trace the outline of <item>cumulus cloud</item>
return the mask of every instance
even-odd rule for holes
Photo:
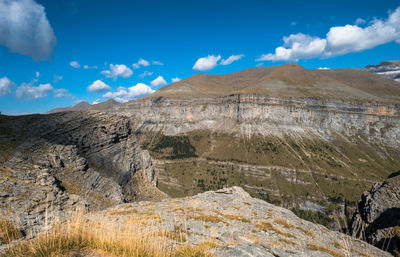
[[[117,91],[113,92],[109,92],[103,95],[103,97],[113,99],[116,101],[121,102],[126,102],[141,97],[146,96],[156,91],[150,88],[152,87],[146,86],[148,85],[141,83],[139,83],[134,86],[127,88],[123,87],[119,87]]]
[[[153,66],[154,65],[158,65],[161,66],[165,64],[159,61],[152,61]]]
[[[2,96],[7,95],[11,93],[11,89],[15,86],[15,83],[10,80],[6,77],[2,77],[1,79],[0,77],[0,96]]]
[[[123,64],[119,64],[113,65],[115,64],[110,64],[110,70],[105,70],[100,73],[104,74],[107,77],[111,77],[115,79],[119,76],[126,78],[130,77],[133,73],[133,72],[130,68]]]
[[[206,57],[202,57],[197,60],[193,67],[194,70],[205,71],[211,70],[212,69],[217,66],[218,61],[222,58],[221,57],[220,55],[217,56],[213,55],[209,55]]]
[[[177,77],[171,79],[172,83],[175,83],[181,81],[181,79]]]
[[[92,84],[88,86],[87,90],[90,92],[92,92],[96,93],[110,91],[111,89],[111,87],[104,83],[104,82],[100,80],[97,80],[92,83]]]
[[[326,67],[319,67],[318,69],[323,70],[327,70],[331,68]]]
[[[226,59],[221,60],[220,64],[223,65],[228,65],[238,60],[239,60],[245,56],[242,54],[238,55],[231,55],[228,59],[224,60]]]
[[[78,68],[80,68],[80,66],[79,62],[75,61],[72,61],[68,64],[70,64],[70,66],[77,69]]]
[[[36,71],[35,76],[37,78],[41,77],[40,76],[40,72],[38,71]]]
[[[49,84],[40,84],[39,86],[35,86],[29,83],[22,83],[16,90],[16,97],[20,99],[27,100],[34,100],[40,98],[46,97],[49,93],[53,91],[55,89]]]
[[[132,67],[135,69],[137,69],[141,67],[146,67],[150,65],[150,62],[142,58],[141,57],[138,61],[138,62],[132,64]]]
[[[158,76],[157,78],[152,81],[151,82],[151,86],[153,87],[160,86],[168,84],[167,83],[163,77],[162,76]]]
[[[54,97],[57,98],[61,98],[72,97],[72,96],[67,89],[54,89]]]
[[[255,61],[284,61],[315,58],[318,57],[326,58],[345,54],[353,52],[357,52],[373,48],[380,45],[395,41],[396,43],[400,43],[400,7],[390,13],[387,19],[374,19],[364,27],[359,25],[366,23],[361,19],[357,19],[355,25],[349,25],[333,27],[328,31],[325,38],[314,37],[300,33],[291,35],[283,38],[284,45],[276,48],[274,53],[265,54]]]
[[[137,76],[141,77],[139,78],[144,78],[144,77],[153,75],[153,72],[145,71]]]
[[[57,41],[52,28],[46,16],[45,9],[44,7],[33,0],[0,0],[0,44],[7,46],[11,52],[15,52],[32,57],[36,61],[50,59]]]
[[[97,104],[101,103],[101,99],[97,99],[91,103],[94,104],[92,105]]]

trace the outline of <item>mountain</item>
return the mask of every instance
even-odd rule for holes
[[[400,61],[384,61],[377,65],[369,65],[365,67],[365,70],[376,74],[382,77],[395,80],[395,81],[400,82]]]
[[[308,97],[308,98],[315,97],[323,99],[336,100],[350,100],[390,102],[400,102],[400,85],[390,80],[374,75],[367,71],[352,69],[308,70],[296,64],[286,64],[281,66],[253,68],[225,75],[215,75],[197,74],[188,78],[164,87],[152,94],[149,98],[163,97],[178,98],[196,98],[226,96],[232,94],[259,94],[282,98],[293,97],[297,98]]]
[[[88,110],[99,111],[107,111],[118,105],[120,103],[112,99],[107,100],[107,101],[95,104],[92,105],[85,101],[80,102],[74,106],[68,107],[62,107],[53,109],[47,112],[47,113],[51,114],[52,113],[62,112],[69,111],[84,111]]]

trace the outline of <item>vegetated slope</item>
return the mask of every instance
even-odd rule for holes
[[[149,153],[141,149],[130,127],[129,119],[109,114],[96,112],[66,112],[47,115],[6,116],[0,116],[0,213],[6,217],[18,220],[21,228],[30,232],[44,225],[48,220],[47,214],[50,210],[54,212],[59,212],[61,216],[72,210],[93,210],[105,208],[119,203],[145,199],[159,199],[166,196],[156,188],[157,179]]]
[[[189,78],[164,87],[154,93],[149,97],[194,98],[223,96],[231,94],[242,94],[253,93],[267,95],[274,97],[293,97],[297,98],[306,97],[310,98],[315,97],[333,100],[350,100],[392,102],[400,102],[400,85],[394,81],[380,77],[363,70],[350,69],[328,70],[308,70],[296,64],[288,64],[281,66],[265,67],[253,68],[225,75],[215,75],[197,74]]]

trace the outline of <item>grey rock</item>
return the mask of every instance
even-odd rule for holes
[[[363,193],[361,200],[358,204],[358,208],[353,217],[350,228],[350,233],[356,237],[364,240],[380,248],[388,251],[392,253],[400,252],[400,228],[396,235],[395,228],[400,226],[400,171],[392,174],[382,183],[375,183],[371,190]]]

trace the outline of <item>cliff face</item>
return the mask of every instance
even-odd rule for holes
[[[76,209],[91,210],[99,209],[120,203],[143,199],[157,199],[164,196],[156,187],[157,179],[149,153],[140,148],[130,128],[130,121],[125,118],[103,113],[91,112],[71,112],[48,115],[38,115],[13,117],[1,116],[0,128],[1,132],[0,158],[1,212],[6,214],[10,212],[20,219],[21,227],[32,229],[32,224],[43,225],[49,213],[58,212],[62,213]]]
[[[386,250],[397,256],[400,256],[400,171],[392,174],[382,183],[378,183],[374,184],[371,190],[364,192],[358,205],[357,210],[353,217],[350,231],[353,236],[364,240],[384,250]]]

